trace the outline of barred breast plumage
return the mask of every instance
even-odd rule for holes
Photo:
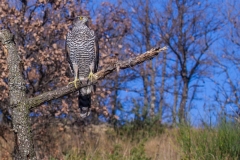
[[[89,76],[92,80],[93,73],[97,71],[99,53],[98,55],[98,44],[93,30],[90,29],[86,24],[88,20],[88,18],[84,16],[81,16],[74,19],[73,24],[72,30],[67,34],[66,47],[66,48],[68,55],[68,60],[72,69],[74,73],[75,79],[72,83],[76,85],[76,81],[80,80],[81,82]],[[87,107],[87,110],[89,110],[91,103],[88,101],[91,101],[91,93],[94,89],[95,88],[92,84],[91,86],[91,81],[88,81],[89,86],[87,87],[81,88],[79,92],[79,105],[82,113],[83,112],[84,112],[84,116],[88,115],[88,111],[87,111],[86,115],[84,111]]]

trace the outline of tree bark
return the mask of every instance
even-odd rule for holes
[[[147,73],[146,75],[145,71],[146,70],[142,71],[141,75],[143,82],[144,97],[144,102],[143,111],[142,115],[144,119],[147,117],[149,105],[148,96],[147,85],[148,87],[147,78]]]
[[[32,136],[29,119],[29,111],[30,109],[38,106],[43,103],[63,96],[79,90],[81,88],[87,86],[79,83],[77,89],[73,84],[61,87],[53,91],[46,92],[32,98],[26,98],[26,85],[24,80],[22,76],[22,72],[21,65],[22,63],[13,39],[13,35],[6,29],[0,31],[0,40],[2,44],[6,55],[9,72],[8,82],[9,86],[9,93],[10,103],[9,107],[12,111],[12,117],[13,129],[15,133],[16,137],[15,146],[15,152],[14,159],[19,160],[35,160],[36,156],[34,150],[34,146],[32,140]],[[92,82],[95,83],[99,80],[102,79],[107,75],[115,71],[117,68],[122,69],[132,67],[145,61],[153,58],[159,54],[159,52],[163,51],[167,49],[166,47],[160,48],[158,47],[144,53],[134,58],[124,61],[120,61],[114,64],[111,64],[95,74],[96,79]]]
[[[163,107],[164,101],[164,92],[165,82],[166,70],[166,66],[167,54],[165,51],[163,55],[163,60],[162,73],[161,84],[160,91],[160,95],[159,110],[159,121],[161,124],[162,120]]]
[[[9,91],[10,102],[9,109],[12,110],[12,118],[13,130],[15,134],[15,148],[14,159],[19,160],[25,160],[30,159],[32,160],[36,159],[34,148],[31,136],[30,122],[28,117],[29,111],[26,107],[27,100],[26,96],[25,87],[25,83],[23,78],[21,74],[22,72],[22,63],[20,57],[19,57],[17,49],[13,40],[13,35],[7,30],[2,30],[0,33],[0,41],[1,41],[4,48],[4,53],[6,54],[7,58],[8,67],[9,73],[8,79]]]
[[[142,63],[147,60],[149,60],[153,58],[159,54],[159,52],[163,51],[167,49],[166,47],[161,48],[157,47],[159,48],[154,48],[134,58],[129,59],[124,61],[118,61],[117,63],[108,65],[104,68],[93,75],[96,77],[93,81],[93,84],[97,82],[98,80],[102,79],[109,74],[113,72],[118,68],[120,69],[124,69],[132,67],[138,64]],[[78,81],[77,86],[77,88],[72,84],[62,87],[59,88],[53,91],[49,91],[32,98],[29,98],[27,104],[29,108],[33,108],[43,103],[63,96],[73,92],[77,91],[81,88],[87,86],[84,84],[80,84]]]
[[[155,114],[155,107],[156,99],[155,82],[155,73],[156,71],[153,65],[153,64],[152,60],[149,64],[150,74],[151,81],[150,82],[150,88],[151,92],[150,97],[150,114],[151,118],[153,118]],[[150,29],[151,25],[150,19],[149,4],[149,0],[146,0],[145,5],[145,23],[147,23],[142,25],[144,25],[144,29],[145,33],[144,34],[146,41],[146,49],[149,50],[150,50],[151,46],[150,42],[151,40],[151,33]],[[147,76],[147,74],[144,75]]]
[[[151,74],[150,72],[151,80],[150,86],[151,92],[151,99],[150,110],[150,114],[151,118],[154,118],[155,112],[155,106],[156,98],[155,83],[155,72],[156,72],[155,68],[154,68],[152,63],[150,63],[150,68],[151,68],[150,70]]]
[[[178,75],[178,59],[176,59],[176,65],[174,69],[175,70],[174,75],[174,86],[173,84],[174,88],[174,102],[172,112],[173,122],[173,126],[176,126],[177,122],[177,113],[178,97],[179,90],[178,81],[178,77],[177,79]]]
[[[180,104],[179,113],[179,122],[180,124],[184,124],[186,121],[185,113],[185,109],[187,101],[188,95],[188,85],[189,81],[188,81],[187,77],[183,77],[183,87],[182,96]]]

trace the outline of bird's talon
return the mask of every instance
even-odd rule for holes
[[[90,72],[89,77],[88,75],[88,80],[89,78],[92,83],[93,79],[96,79],[98,77],[94,75],[93,72]]]
[[[73,79],[75,80],[69,83],[70,84],[74,84],[75,88],[77,88],[77,81],[79,81],[79,79]]]

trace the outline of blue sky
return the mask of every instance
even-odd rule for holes
[[[218,87],[214,81],[224,86],[225,90],[230,90],[229,93],[231,93],[225,74],[218,67],[210,66],[209,67],[210,76],[205,77],[198,83],[200,87],[198,89],[197,99],[192,102],[193,108],[190,110],[189,115],[190,120],[193,125],[197,126],[201,124],[201,120],[205,120],[208,123],[213,123],[213,124],[217,122],[217,116],[221,109],[221,107],[215,100],[214,96],[216,95],[216,91]],[[218,37],[222,37],[216,41],[209,51],[209,54],[218,55],[223,55],[222,49],[227,45],[228,48],[230,48],[239,54],[237,50],[240,49],[228,41],[226,41],[224,36],[228,34],[230,26],[218,31]],[[140,96],[140,93],[136,93],[122,90],[119,95],[119,98],[126,111],[133,109],[134,105],[133,106],[132,99],[134,99],[139,102],[143,97]],[[209,2],[213,2],[216,9],[216,16],[222,16],[226,11],[226,3],[234,2],[234,0],[209,0]],[[237,67],[230,63],[222,61],[228,68],[230,75],[231,79],[235,80],[235,83],[238,87],[239,77],[239,71]],[[127,82],[121,85],[127,85],[129,89],[138,88],[143,85],[141,79],[136,80]],[[103,0],[90,0],[91,5],[90,6],[95,5],[93,7],[95,11],[101,3],[107,1]],[[235,106],[230,104],[229,107],[224,108],[230,113]],[[91,12],[91,16],[93,19],[97,16],[98,12]],[[172,102],[172,97],[166,95],[166,101]],[[132,10],[132,8],[128,6],[124,5],[123,7],[127,10]],[[115,3],[118,1],[116,0],[110,0],[107,2]],[[156,3],[155,8],[161,8],[161,6]],[[156,0],[152,0],[159,3],[164,1]],[[169,112],[164,113],[169,115]],[[82,6],[88,8],[88,4],[87,6]],[[220,97],[224,100],[223,96]],[[88,9],[91,10],[91,8]]]
[[[198,86],[199,84],[198,91],[196,98],[192,104],[192,108],[189,113],[190,123],[196,126],[203,124],[200,122],[203,121],[209,124],[216,124],[218,116],[221,110],[221,106],[215,100],[216,91],[218,87],[214,81],[215,81],[224,86],[225,84],[225,90],[229,89],[229,87],[226,83],[226,77],[222,70],[212,65],[207,68],[210,74],[204,77],[199,81]],[[221,30],[218,30],[217,35],[219,38],[214,44],[208,52],[209,56],[211,54],[220,56],[225,43],[226,43],[225,36],[228,32],[225,28],[221,28]],[[119,97],[127,110],[133,107],[132,101],[126,101],[126,97],[135,99],[139,99],[139,94],[127,91],[122,91]],[[223,0],[221,1],[212,0],[213,3],[216,11],[216,16],[221,16],[226,10],[226,4]],[[232,79],[239,79],[237,75],[238,75],[238,70],[236,70],[236,67],[231,64],[223,62],[227,67],[228,65],[229,72]],[[135,88],[142,85],[142,81],[138,79],[139,80],[128,82],[126,83],[129,88]],[[231,107],[225,107],[225,109],[228,113],[232,111]],[[230,44],[228,46],[236,50],[234,45]],[[170,97],[166,97],[166,101],[172,98]],[[221,96],[223,101],[224,97]],[[160,7],[155,5],[154,7]],[[127,8],[128,10],[131,8]]]

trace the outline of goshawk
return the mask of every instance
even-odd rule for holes
[[[83,118],[87,117],[90,113],[91,101],[91,93],[95,90],[95,86],[91,84],[92,81],[94,77],[93,73],[97,72],[99,57],[99,53],[98,44],[94,31],[89,28],[87,24],[89,19],[85,16],[78,16],[80,17],[76,17],[73,21],[73,26],[70,32],[68,32],[66,42],[67,59],[74,74],[74,81],[69,83],[74,83],[74,84],[77,89],[77,80],[81,83],[87,84],[88,86],[80,89],[79,91],[79,95],[78,99],[80,110],[80,116]],[[86,82],[86,80],[88,76],[88,80]]]

